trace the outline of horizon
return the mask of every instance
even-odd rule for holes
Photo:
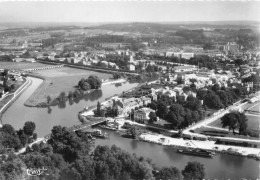
[[[101,24],[114,23],[172,23],[207,22],[259,22],[260,16],[260,1],[254,1],[184,1],[120,1],[65,1],[59,2],[51,1],[25,1],[18,1],[12,2],[0,2],[0,23],[95,23]]]

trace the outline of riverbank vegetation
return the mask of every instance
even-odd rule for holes
[[[79,180],[87,179],[90,180],[116,180],[129,179],[136,180],[147,179],[151,180],[168,179],[168,178],[177,180],[186,179],[189,177],[193,177],[197,179],[203,179],[205,175],[204,166],[197,162],[189,162],[182,172],[177,167],[170,167],[158,168],[153,165],[151,160],[136,156],[135,154],[131,155],[120,148],[114,145],[110,147],[106,146],[98,146],[94,148],[93,141],[89,140],[86,134],[73,132],[64,127],[58,126],[54,126],[52,130],[51,139],[46,143],[34,144],[31,148],[27,147],[26,152],[22,155],[17,156],[11,153],[1,156],[0,171],[0,177],[6,180],[17,179],[29,179],[29,177],[26,173],[26,169],[41,169],[44,167],[46,170],[37,178],[49,179],[72,180],[70,179]],[[4,131],[10,132],[5,126]],[[11,129],[10,133],[13,133],[14,129]]]
[[[37,139],[37,135],[38,134],[34,133],[36,126],[35,128],[35,123],[30,121],[26,121],[23,128],[17,131],[10,125],[8,124],[4,124],[2,128],[0,128],[0,145],[1,153],[5,153],[8,150],[13,150],[17,151],[23,147],[25,147],[30,143]]]

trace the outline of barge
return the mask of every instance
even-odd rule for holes
[[[177,152],[179,153],[191,155],[200,156],[212,158],[214,154],[215,153],[206,150],[198,149],[178,149]]]

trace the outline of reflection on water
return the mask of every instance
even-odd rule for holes
[[[82,96],[78,98],[72,98],[74,99],[70,98],[68,100],[68,103],[71,107],[74,103],[74,101],[77,105],[80,101],[84,100],[85,101],[90,101],[92,102],[97,100],[102,97],[103,93],[102,95],[102,91],[100,88],[99,90],[95,90],[89,93],[86,93]],[[58,104],[57,105],[59,109],[64,109],[66,108],[66,104],[67,102],[63,101]]]
[[[132,140],[131,143],[132,149],[137,149],[138,145],[138,141],[136,141]]]
[[[84,101],[90,101],[88,100],[93,101],[95,101],[102,97],[103,94],[101,89],[97,90],[96,90],[90,93],[84,95],[82,99],[86,100]]]
[[[49,115],[50,113],[51,115],[52,110],[51,106],[50,108],[49,106],[47,111]]]
[[[122,85],[122,83],[115,83],[115,87],[123,86]]]
[[[246,158],[233,155],[228,155],[224,154],[226,155],[222,155],[220,158],[221,161],[226,164],[230,167],[238,168],[243,164],[246,159]]]
[[[66,103],[67,102],[63,101],[59,103],[58,106],[61,110],[62,109],[66,108]]]
[[[183,156],[177,153],[172,153],[177,151],[176,150],[176,149],[169,147],[165,146],[164,145],[163,150],[168,157],[170,161],[174,162],[183,160]]]

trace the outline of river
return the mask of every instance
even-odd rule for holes
[[[259,175],[259,162],[254,160],[242,157],[219,154],[214,156],[213,159],[193,156],[184,155],[176,153],[176,149],[170,147],[166,147],[145,142],[141,142],[129,139],[123,138],[111,131],[107,131],[109,134],[109,139],[103,140],[100,139],[96,140],[96,145],[108,145],[110,146],[114,144],[131,153],[135,153],[139,156],[143,156],[152,159],[153,163],[160,167],[165,166],[175,166],[179,169],[183,169],[188,161],[197,161],[204,164],[207,179],[208,178],[219,178],[217,179],[228,178],[237,179],[242,177],[249,179],[256,179]],[[78,102],[71,104],[67,102],[62,106],[52,107],[50,112],[45,108],[34,108],[26,107],[23,105],[26,100],[41,83],[43,81],[35,78],[31,78],[33,82],[23,93],[2,116],[3,123],[11,124],[16,129],[22,128],[26,121],[32,121],[36,123],[36,131],[39,137],[49,134],[53,126],[60,125],[69,127],[79,123],[77,116],[78,112],[87,106],[91,106],[97,104],[97,101],[103,102],[108,97],[128,90],[136,86],[136,84],[132,84],[126,83],[121,86],[109,85],[102,87],[102,91],[95,91]]]

